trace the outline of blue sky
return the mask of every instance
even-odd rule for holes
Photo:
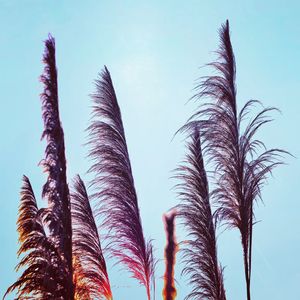
[[[299,13],[300,5],[298,1],[171,1],[32,1],[0,0],[0,69],[2,73],[0,84],[1,113],[0,124],[1,131],[0,182],[1,197],[0,224],[1,245],[0,266],[0,296],[16,278],[15,272],[17,244],[16,222],[22,173],[29,176],[38,198],[45,178],[38,164],[43,157],[45,143],[40,141],[42,125],[39,95],[43,89],[38,78],[42,71],[43,42],[49,32],[56,38],[61,118],[65,133],[69,180],[78,173],[88,180],[85,174],[89,166],[86,149],[83,145],[86,141],[85,129],[89,123],[91,102],[88,95],[94,90],[93,81],[104,64],[108,66],[114,82],[120,105],[138,194],[145,235],[154,239],[157,258],[162,259],[165,239],[161,215],[178,202],[172,187],[175,182],[171,179],[172,171],[184,155],[183,137],[179,136],[172,140],[173,134],[186,120],[196,107],[196,103],[186,101],[194,94],[195,80],[201,76],[210,74],[209,70],[198,68],[214,59],[213,51],[218,47],[218,28],[226,19],[230,21],[232,40],[237,62],[237,83],[239,108],[248,99],[260,99],[265,105],[278,107],[282,112],[274,115],[275,121],[260,132],[260,136],[269,147],[279,147],[289,150],[296,158],[287,158],[287,165],[276,170],[263,191],[264,204],[260,203],[256,209],[258,223],[254,228],[252,286],[253,299],[299,299],[300,265],[298,257],[300,250],[299,188],[300,153],[299,130],[300,105],[299,74],[300,24]],[[219,258],[225,268],[225,283],[228,299],[245,299],[242,257],[239,236],[235,230],[219,234]],[[128,279],[128,274],[115,267],[109,270],[115,299],[145,299],[145,291],[134,281]],[[180,263],[176,270],[178,300],[183,299],[190,289],[187,280],[180,276]],[[160,260],[157,271],[157,299],[161,298],[163,264]],[[187,236],[178,228],[178,240],[184,240]]]

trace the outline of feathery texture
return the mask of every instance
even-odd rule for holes
[[[90,171],[94,173],[95,177],[91,184],[96,188],[95,198],[97,198],[100,215],[104,218],[103,226],[107,228],[110,232],[112,254],[131,272],[132,276],[145,286],[148,298],[150,300],[151,283],[154,283],[154,264],[153,251],[151,241],[146,242],[144,238],[137,198],[125,136],[120,110],[109,71],[105,67],[96,83],[96,93],[92,95],[94,103],[92,124],[88,128],[90,137],[89,144],[91,148],[89,155],[93,159],[93,164]]]
[[[73,189],[71,196],[72,219],[73,235],[73,252],[74,258],[73,263],[74,269],[75,299],[105,299],[109,300],[112,299],[112,295],[104,257],[103,256],[97,228],[94,218],[85,186],[79,175],[74,178]]]
[[[42,137],[46,137],[47,144],[45,152],[45,158],[42,162],[44,169],[48,176],[47,181],[43,188],[43,196],[48,202],[48,208],[44,210],[43,219],[47,224],[50,231],[50,235],[57,245],[59,251],[65,268],[65,271],[69,279],[67,287],[68,299],[73,299],[72,268],[72,238],[71,215],[70,198],[66,175],[66,164],[64,140],[64,135],[59,116],[58,99],[57,71],[55,57],[55,42],[53,37],[49,35],[49,37],[45,42],[45,50],[43,60],[45,66],[43,75],[41,76],[41,80],[44,85],[44,90],[41,95],[42,105],[42,109],[44,124],[44,131]]]
[[[183,257],[185,265],[183,272],[189,276],[191,285],[193,286],[192,292],[185,299],[191,299],[226,300],[223,282],[223,268],[218,264],[217,253],[217,249],[215,233],[215,226],[210,204],[210,197],[207,177],[203,161],[200,137],[197,127],[191,135],[191,140],[187,146],[188,151],[185,162],[177,168],[175,177],[181,181],[177,186],[178,191],[181,202],[177,207],[177,215],[181,218],[188,233],[188,239],[185,244],[187,245],[183,250]]]
[[[281,164],[282,154],[287,152],[277,149],[266,150],[265,145],[259,140],[255,139],[255,134],[260,127],[270,121],[268,115],[274,108],[265,108],[246,124],[244,124],[245,119],[253,106],[260,103],[255,100],[249,100],[238,113],[236,99],[236,88],[235,84],[236,70],[235,59],[230,39],[229,25],[228,21],[220,29],[220,47],[217,52],[218,56],[218,61],[208,64],[218,73],[214,76],[204,77],[198,87],[196,98],[208,98],[212,101],[206,103],[189,121],[182,129],[189,129],[199,125],[205,147],[206,153],[215,163],[218,188],[214,191],[214,195],[220,205],[216,215],[226,222],[228,226],[238,228],[240,232],[244,258],[245,275],[247,288],[247,298],[250,299],[251,258],[253,218],[254,218],[253,207],[254,201],[261,197],[261,188],[267,176],[276,165]]]
[[[17,290],[17,296],[15,299],[21,300],[28,299],[67,299],[64,288],[66,281],[64,271],[61,267],[62,262],[54,244],[46,236],[39,213],[35,197],[29,180],[25,175],[23,178],[23,185],[21,191],[21,196],[19,210],[19,215],[17,223],[18,227],[20,247],[17,256],[24,255],[21,260],[16,269],[25,268],[22,274],[14,284],[9,287],[4,297],[15,290]]]
[[[171,211],[169,215],[164,215],[163,219],[164,221],[167,240],[167,244],[165,248],[165,260],[166,268],[164,276],[164,286],[162,294],[164,300],[175,300],[177,293],[175,285],[174,274],[175,270],[176,254],[178,250],[178,246],[176,241],[175,230],[175,223],[176,211]]]

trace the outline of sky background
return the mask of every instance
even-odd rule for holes
[[[30,178],[37,197],[40,198],[41,190],[45,177],[37,163],[43,158],[45,143],[40,141],[43,128],[39,95],[43,89],[39,77],[43,69],[41,61],[45,39],[50,32],[56,39],[60,106],[61,118],[65,133],[68,180],[78,173],[88,182],[86,172],[90,164],[86,157],[87,151],[83,144],[87,141],[85,130],[89,123],[91,108],[89,94],[94,91],[93,81],[105,63],[110,70],[122,113],[138,196],[145,236],[153,238],[156,256],[159,260],[156,276],[157,280],[157,299],[161,298],[164,267],[162,260],[165,237],[162,220],[163,213],[178,203],[172,187],[176,182],[171,179],[172,171],[183,157],[185,152],[183,136],[172,138],[175,132],[187,119],[198,105],[187,101],[194,93],[193,89],[198,77],[211,74],[210,70],[199,67],[214,60],[213,52],[218,46],[218,28],[228,18],[230,22],[233,48],[236,56],[238,101],[239,108],[249,99],[260,99],[265,105],[278,107],[282,113],[274,113],[275,121],[262,130],[259,136],[269,147],[285,148],[296,157],[286,159],[287,165],[278,168],[263,190],[264,204],[260,203],[255,209],[257,218],[260,222],[254,227],[253,248],[252,291],[253,299],[293,300],[300,299],[299,283],[300,279],[300,203],[299,198],[300,144],[299,140],[300,118],[299,60],[300,40],[299,1],[202,1],[198,0],[182,1],[66,1],[0,0],[0,68],[1,72],[0,89],[1,108],[0,127],[1,134],[0,161],[1,174],[0,187],[1,194],[0,219],[0,297],[17,276],[13,269],[17,263],[16,253],[18,248],[16,226],[21,178],[24,173]],[[235,229],[218,235],[220,261],[224,267],[225,285],[228,299],[236,300],[245,299],[245,289],[241,246],[239,236]],[[146,299],[145,291],[118,266],[112,267],[109,261],[109,274],[115,299]],[[179,256],[176,272],[178,300],[182,300],[190,290],[187,278],[179,276],[181,267]],[[187,237],[180,227],[177,231],[179,242]]]

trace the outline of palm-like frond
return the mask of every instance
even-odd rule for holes
[[[24,255],[16,269],[25,268],[22,274],[14,284],[9,287],[4,297],[15,290],[17,290],[17,299],[62,299],[66,299],[64,287],[66,283],[65,271],[61,268],[62,262],[54,244],[46,235],[40,217],[36,201],[29,179],[24,175],[19,210],[19,215],[17,223],[18,227],[20,247],[18,253],[19,256]]]
[[[43,60],[45,65],[44,74],[40,77],[44,85],[44,90],[41,95],[42,105],[42,109],[44,124],[44,131],[42,137],[46,137],[47,145],[45,152],[45,158],[42,162],[44,169],[48,176],[47,181],[43,188],[43,196],[48,202],[48,209],[44,210],[43,217],[49,228],[52,239],[56,242],[65,267],[65,271],[68,275],[69,279],[68,286],[65,286],[70,298],[73,298],[72,272],[72,239],[71,216],[70,199],[66,176],[66,161],[65,154],[64,135],[59,116],[58,99],[57,71],[55,57],[55,42],[53,37],[49,35],[49,37],[45,42],[45,50]]]
[[[165,228],[167,239],[167,244],[165,248],[165,260],[166,268],[164,276],[164,286],[162,294],[164,300],[175,300],[177,293],[175,285],[174,274],[175,270],[176,254],[178,247],[176,240],[175,231],[175,223],[176,211],[171,211],[170,215],[164,215],[163,221],[164,219]]]
[[[281,163],[281,154],[287,152],[277,149],[267,150],[260,140],[255,139],[255,134],[260,127],[270,121],[268,114],[275,108],[266,108],[259,113],[245,126],[244,121],[252,106],[260,102],[253,100],[248,101],[239,112],[237,108],[235,79],[236,75],[235,59],[230,39],[229,25],[228,20],[220,31],[220,48],[217,52],[219,57],[217,61],[209,64],[218,74],[204,78],[198,87],[196,98],[208,98],[212,101],[206,103],[190,120],[182,129],[188,129],[200,125],[204,144],[208,155],[215,162],[218,187],[214,192],[219,205],[217,216],[226,222],[228,226],[239,228],[244,255],[245,274],[247,287],[247,298],[250,299],[251,252],[252,246],[252,231],[254,214],[253,207],[254,201],[261,196],[261,188],[268,174],[272,171],[274,167]]]
[[[97,228],[89,201],[89,198],[84,184],[79,175],[74,178],[74,187],[71,196],[72,219],[73,235],[73,254],[75,258],[73,261],[74,271],[75,294],[78,299],[112,299],[112,295],[104,257],[103,256]]]
[[[183,221],[183,223],[188,233],[188,238],[185,249],[183,247],[183,256],[185,264],[183,272],[190,277],[190,282],[193,287],[192,291],[185,299],[191,299],[226,300],[223,282],[223,268],[218,264],[217,253],[217,247],[215,233],[215,226],[210,204],[210,198],[208,182],[206,172],[204,166],[199,131],[195,128],[187,147],[188,151],[185,162],[176,169],[177,173],[175,177],[181,181],[177,186],[178,191],[181,202],[177,207],[178,211],[178,215]]]
[[[95,173],[95,178],[92,183],[97,190],[96,195],[100,214],[105,218],[103,224],[111,233],[112,253],[121,262],[122,262],[137,280],[146,287],[148,299],[150,299],[151,281],[154,280],[154,261],[151,241],[146,242],[144,238],[137,198],[125,136],[120,110],[109,71],[105,67],[96,83],[96,93],[92,95],[94,102],[92,123],[88,129],[90,136],[89,144],[91,148],[89,156],[93,159],[93,164],[89,172]]]

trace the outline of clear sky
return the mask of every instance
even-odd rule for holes
[[[185,103],[193,94],[196,79],[202,75],[210,75],[209,70],[198,68],[214,59],[213,51],[218,47],[218,28],[228,18],[231,26],[232,40],[237,62],[237,83],[239,108],[248,99],[259,99],[267,106],[277,106],[282,112],[274,115],[275,121],[263,130],[260,136],[269,147],[280,147],[289,150],[296,158],[286,159],[287,165],[276,170],[263,191],[264,203],[256,207],[258,223],[254,228],[252,286],[253,299],[293,300],[300,299],[299,285],[300,281],[300,223],[299,172],[300,142],[299,138],[300,108],[299,70],[300,34],[299,1],[215,1],[174,1],[129,1],[74,1],[0,0],[0,96],[1,106],[0,129],[1,134],[0,227],[1,242],[0,251],[0,296],[16,278],[14,268],[17,263],[16,252],[18,248],[16,228],[17,211],[22,174],[29,175],[38,199],[45,179],[38,162],[43,158],[45,143],[40,141],[42,125],[39,95],[43,89],[38,78],[42,71],[43,42],[49,32],[56,38],[61,118],[65,133],[69,180],[78,173],[88,180],[85,174],[90,164],[86,158],[87,150],[83,145],[86,141],[85,129],[89,123],[91,102],[88,95],[94,90],[93,81],[105,63],[108,67],[112,76],[122,112],[139,200],[145,235],[154,239],[157,259],[160,259],[157,270],[157,299],[161,298],[165,236],[161,215],[177,203],[172,187],[175,182],[170,179],[173,170],[184,155],[183,137],[179,136],[172,140],[173,134],[187,119],[196,107],[194,102]],[[228,299],[236,300],[245,299],[242,257],[239,236],[235,230],[219,234],[219,258],[225,268],[225,283]],[[108,269],[115,299],[146,299],[145,291],[116,266]],[[178,299],[182,300],[190,288],[186,279],[180,276],[181,267],[178,263],[176,270]],[[185,233],[178,228],[178,241],[186,239]]]

